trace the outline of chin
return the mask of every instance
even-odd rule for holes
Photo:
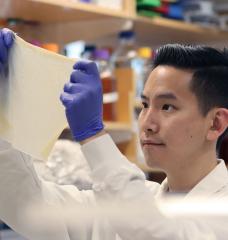
[[[161,161],[157,160],[159,159],[154,160],[156,159],[151,159],[151,157],[149,158],[145,157],[145,159],[147,166],[151,168],[155,168],[161,170],[163,170],[161,165]]]
[[[145,158],[146,163],[148,167],[153,168],[157,168],[161,169],[161,167],[158,161],[156,161],[153,159],[151,159]]]

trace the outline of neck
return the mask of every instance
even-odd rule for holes
[[[204,154],[197,158],[194,158],[194,161],[188,161],[184,164],[175,168],[167,173],[167,178],[168,182],[169,190],[173,192],[188,192],[193,188],[206,176],[216,167],[217,163],[217,161],[216,154],[213,152]]]

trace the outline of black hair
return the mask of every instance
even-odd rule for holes
[[[192,80],[190,83],[190,90],[196,95],[201,113],[206,116],[208,112],[212,109],[216,107],[228,108],[228,53],[226,49],[222,50],[219,50],[211,47],[203,46],[183,45],[179,44],[168,44],[159,48],[156,52],[153,63],[154,68],[160,65],[165,65],[175,67],[175,68],[192,70],[193,74]],[[220,145],[221,140],[224,134],[218,139],[218,145]]]

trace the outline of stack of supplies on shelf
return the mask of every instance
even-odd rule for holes
[[[225,3],[225,1],[218,1],[215,5],[215,0],[154,0],[137,0],[137,13],[142,16],[151,17],[159,16],[172,19],[179,20],[183,20],[187,22],[194,23],[204,26],[209,27],[216,27],[224,30],[228,30],[228,3]]]
[[[187,1],[184,5],[184,15],[185,21],[196,23],[207,27],[215,27],[224,30],[228,31],[228,3],[224,0],[219,0],[215,1],[211,0],[195,0],[193,1]]]
[[[173,1],[163,0],[137,0],[137,11],[139,15],[150,17],[159,16],[161,16],[173,19],[182,20],[183,18],[183,4],[186,0]]]
[[[138,14],[143,16],[150,17],[161,16],[161,13],[154,10],[157,8],[161,8],[161,1],[159,0],[137,0],[137,12]]]
[[[226,30],[227,32],[228,28],[228,2],[226,3],[216,4],[214,7],[215,10],[219,17],[219,26],[222,30]]]
[[[197,1],[196,0],[192,1],[186,1],[186,3],[184,5],[184,15],[185,21],[190,22],[197,23],[201,25],[208,26],[214,26],[219,27],[220,23],[219,17],[215,10],[214,3],[214,1],[210,0],[201,0]]]

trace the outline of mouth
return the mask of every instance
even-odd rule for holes
[[[143,147],[150,146],[162,147],[166,145],[165,144],[161,142],[154,141],[148,140],[143,140],[142,139],[141,144]]]

